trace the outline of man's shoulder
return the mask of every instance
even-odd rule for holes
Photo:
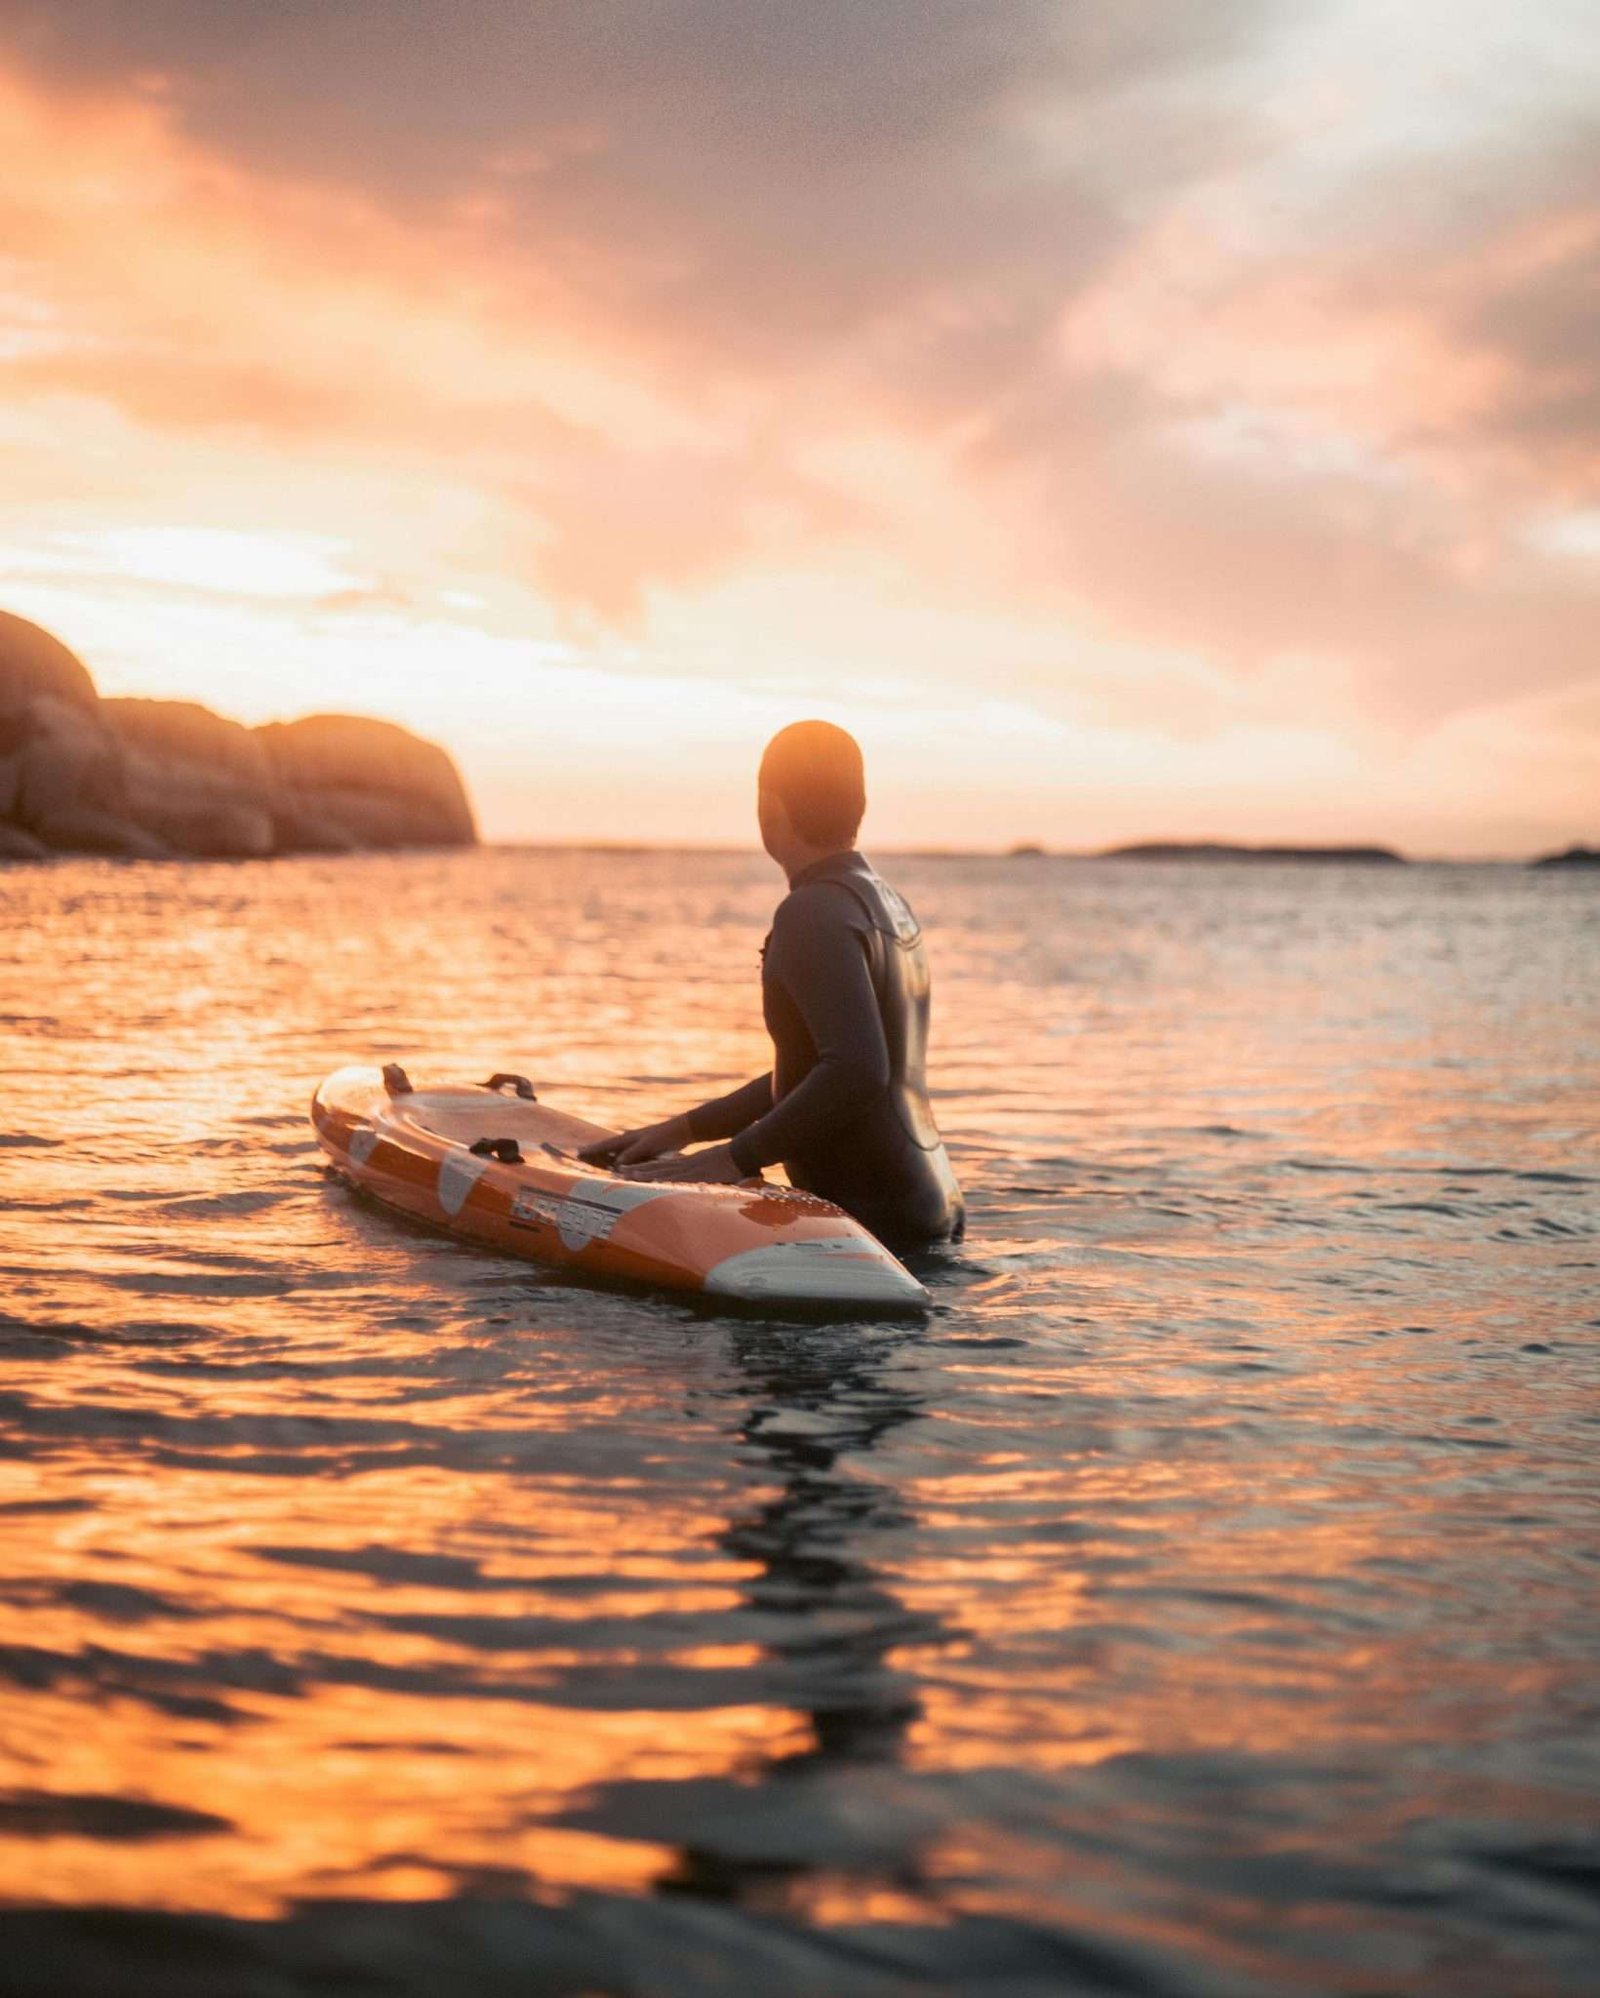
[[[870,914],[857,890],[844,878],[825,876],[795,884],[775,911],[772,930],[773,941],[797,942],[827,934],[868,929],[873,926]]]
[[[845,880],[828,877],[797,883],[778,906],[774,919],[775,924],[793,926],[821,922],[832,924],[850,921],[853,912],[858,917],[862,915],[862,902],[856,890]]]
[[[797,882],[779,908],[774,924],[795,935],[816,928],[880,931],[909,946],[918,942],[921,925],[906,899],[864,860],[856,867],[818,874]]]

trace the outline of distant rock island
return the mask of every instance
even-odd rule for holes
[[[377,848],[473,845],[478,840],[473,813],[459,774],[447,752],[391,723],[356,716],[323,714],[251,729],[185,700],[101,699],[86,668],[67,647],[35,623],[0,611],[0,860],[41,859],[60,852],[141,858],[253,858],[292,853],[335,853]]]
[[[1216,842],[1180,842],[1160,841],[1134,844],[1107,850],[1100,858],[1141,861],[1240,861],[1260,863],[1319,863],[1326,862],[1393,865],[1408,864],[1404,856],[1391,849],[1376,845],[1282,846],[1255,846]]]
[[[1530,863],[1535,868],[1549,868],[1600,867],[1600,849],[1576,843],[1563,851],[1542,856]]]

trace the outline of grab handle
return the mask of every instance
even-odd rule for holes
[[[514,1085],[516,1095],[524,1100],[533,1101],[537,1100],[533,1085],[527,1077],[507,1072],[496,1072],[490,1076],[484,1086],[489,1089],[497,1091],[507,1084]]]

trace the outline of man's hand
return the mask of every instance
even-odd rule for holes
[[[666,1153],[677,1152],[692,1141],[688,1118],[680,1115],[646,1127],[639,1127],[579,1149],[577,1156],[585,1162],[618,1170],[657,1158]]]
[[[742,1171],[733,1160],[731,1144],[724,1143],[702,1149],[693,1153],[659,1157],[653,1162],[622,1168],[624,1176],[637,1180],[700,1183],[736,1183],[753,1176]]]

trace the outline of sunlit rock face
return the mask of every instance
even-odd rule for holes
[[[0,612],[0,860],[35,859],[56,852],[86,852],[131,857],[255,858],[275,854],[476,843],[474,816],[456,767],[444,751],[392,724],[352,716],[320,716],[251,730],[193,702],[99,698],[86,667],[40,626]]]
[[[277,850],[269,800],[273,781],[268,762],[252,731],[195,703],[122,698],[103,703],[103,710],[122,748],[129,813],[139,824],[184,854],[215,858],[260,858]]]
[[[358,845],[382,847],[474,844],[477,836],[471,807],[454,763],[443,750],[390,723],[352,716],[319,715],[256,730],[289,805],[343,827]]]
[[[126,771],[120,744],[107,724],[87,668],[63,645],[38,626],[10,614],[0,613],[0,815],[8,834],[3,850],[5,858],[37,857],[34,850],[87,852],[134,857],[157,857],[170,851],[164,842],[133,819],[127,811]]]
[[[87,669],[68,648],[41,627],[11,613],[0,611],[0,718],[27,707],[35,698],[48,697],[93,712],[98,705],[98,696]]]

